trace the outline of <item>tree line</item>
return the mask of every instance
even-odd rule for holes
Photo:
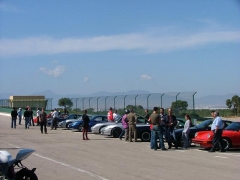
[[[187,114],[188,114],[193,118],[201,119],[201,118],[210,116],[211,110],[209,109],[188,109],[188,105],[187,101],[178,100],[173,102],[172,101],[171,107],[174,113],[177,117],[183,117]],[[218,109],[219,112],[221,116],[229,117],[230,116],[235,116],[239,115],[240,107],[240,98],[236,95],[234,95],[231,99],[227,99],[226,101],[226,105],[229,109]],[[72,109],[73,103],[70,98],[63,98],[59,99],[58,104],[59,106],[64,108],[65,109],[69,112],[73,113],[77,113],[82,114],[83,110],[79,108]],[[127,105],[125,109],[122,108],[118,109],[117,110],[119,114],[123,115],[126,109],[134,109],[137,114],[144,116],[144,111],[145,111],[144,107],[140,105],[136,106],[132,105]],[[107,114],[107,111],[100,111],[96,112],[96,110],[92,108],[88,108],[85,110],[87,110],[89,114]],[[153,111],[149,110],[149,114]]]

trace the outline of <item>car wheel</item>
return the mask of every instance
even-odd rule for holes
[[[224,149],[227,150],[231,147],[231,143],[230,139],[226,138],[223,138],[222,140],[222,144]]]
[[[81,124],[80,124],[78,128],[79,131],[82,131],[83,128]]]
[[[101,126],[99,129],[99,134],[101,134],[101,130],[106,126]]]
[[[151,138],[151,136],[150,132],[146,132],[148,131],[144,132],[141,134],[141,140],[144,142],[149,142]]]
[[[114,138],[118,138],[120,135],[122,131],[122,129],[118,128],[114,128],[112,131],[112,135]]]
[[[66,129],[68,129],[68,127],[71,122],[68,122],[66,125]]]

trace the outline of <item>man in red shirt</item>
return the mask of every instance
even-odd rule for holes
[[[114,118],[113,120],[113,116],[112,107],[110,107],[109,110],[108,115],[107,113],[108,122],[113,122]]]

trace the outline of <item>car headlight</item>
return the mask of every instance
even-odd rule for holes
[[[195,134],[195,139],[198,135],[198,132],[196,133]]]
[[[208,140],[211,136],[211,134],[208,134],[207,136]]]

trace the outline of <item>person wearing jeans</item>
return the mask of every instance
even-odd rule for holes
[[[14,107],[12,111],[11,112],[12,121],[11,122],[11,128],[16,128],[16,121],[18,114],[15,107]]]
[[[126,142],[128,139],[129,133],[128,135],[129,131],[129,126],[127,116],[128,115],[130,111],[129,110],[125,110],[125,114],[122,118],[122,123],[124,130],[124,132],[123,130],[119,137],[120,140],[122,140],[122,136],[124,135],[125,139]]]
[[[189,135],[191,123],[191,120],[190,115],[187,114],[185,117],[186,121],[184,125],[184,128],[182,133],[183,143],[183,149],[187,149],[189,145],[188,138],[189,140]]]
[[[29,129],[29,124],[30,114],[28,110],[28,108],[26,108],[24,113],[25,125],[25,129]]]

